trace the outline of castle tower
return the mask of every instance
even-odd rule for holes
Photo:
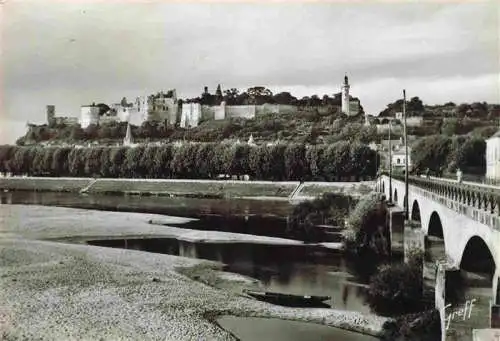
[[[127,128],[126,135],[124,139],[123,144],[125,146],[129,146],[133,143],[131,129],[130,122],[127,122]]]
[[[344,78],[344,82],[341,89],[342,93],[341,111],[348,116],[350,115],[349,105],[350,103],[350,97],[349,92],[350,86],[348,82],[348,81],[347,73]]]
[[[52,125],[55,119],[55,106],[53,105],[47,105],[46,108],[46,115],[47,123],[48,125]]]

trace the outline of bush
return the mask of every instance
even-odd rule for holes
[[[305,240],[317,240],[321,233],[314,226],[324,224],[328,224],[336,226],[344,227],[344,218],[354,206],[355,202],[352,197],[336,193],[325,193],[322,197],[311,201],[303,202],[295,206],[289,218],[288,233],[295,237]]]
[[[357,204],[354,209],[349,215],[347,221],[347,229],[344,234],[344,243],[347,250],[353,253],[359,253],[367,249],[370,249],[379,255],[388,254],[388,248],[386,233],[386,222],[387,208],[383,200],[384,196],[379,193],[372,193],[362,198]]]
[[[438,311],[434,309],[411,314],[403,315],[392,321],[384,323],[383,328],[383,333],[381,337],[381,341],[424,341],[441,340],[441,331],[440,316]]]

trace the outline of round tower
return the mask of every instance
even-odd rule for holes
[[[350,86],[348,82],[348,78],[347,73],[344,78],[344,82],[341,89],[342,90],[342,94],[341,111],[345,114],[349,116],[350,114],[349,105],[350,101],[350,97],[349,92]]]

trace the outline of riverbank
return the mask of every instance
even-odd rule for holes
[[[148,224],[148,220],[162,218],[163,222],[182,223],[190,219],[145,214],[93,211],[51,207],[12,205],[0,205],[0,255],[0,288],[1,308],[0,330],[7,339],[105,339],[135,339],[190,340],[197,339],[234,340],[233,336],[212,322],[215,317],[223,315],[264,317],[316,323],[355,331],[376,336],[380,335],[385,318],[353,312],[328,309],[312,309],[280,307],[249,299],[226,290],[221,290],[195,279],[193,274],[203,274],[209,278],[214,276],[229,283],[232,276],[220,276],[221,264],[202,260],[128,250],[46,241],[52,239],[103,237],[169,235],[174,231],[163,226]],[[217,239],[242,237],[229,234],[221,234]],[[269,239],[270,244],[278,241]],[[265,237],[258,237],[263,243]],[[279,240],[283,243],[292,241]]]
[[[349,182],[309,182],[301,183],[297,181],[283,182],[261,181],[225,180],[191,180],[169,179],[120,179],[64,178],[34,177],[1,177],[0,182],[0,190],[16,191],[72,192],[77,193],[100,194],[138,195],[179,196],[205,198],[252,198],[257,199],[261,198],[279,200],[292,200],[301,201],[315,198],[329,192],[343,193],[357,197],[370,193],[374,185],[375,181]]]

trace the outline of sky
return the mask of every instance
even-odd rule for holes
[[[197,97],[207,85],[212,93],[219,83],[223,89],[234,88],[245,90],[252,86],[266,86],[274,92],[288,91],[297,97],[316,94],[320,96],[338,93],[345,73],[349,76],[352,95],[359,98],[366,112],[375,116],[390,103],[402,97],[402,88],[406,89],[407,97],[419,96],[425,104],[440,104],[450,101],[457,103],[479,101],[500,103],[500,1],[494,1],[328,1],[256,2],[218,1],[145,1],[112,0],[100,1],[26,0],[2,0],[0,6],[0,143],[13,143],[25,130],[26,122],[45,123],[45,105],[55,104],[57,115],[78,116],[82,105],[94,102],[117,103],[125,96],[130,100],[137,96],[176,88],[179,98]]]

